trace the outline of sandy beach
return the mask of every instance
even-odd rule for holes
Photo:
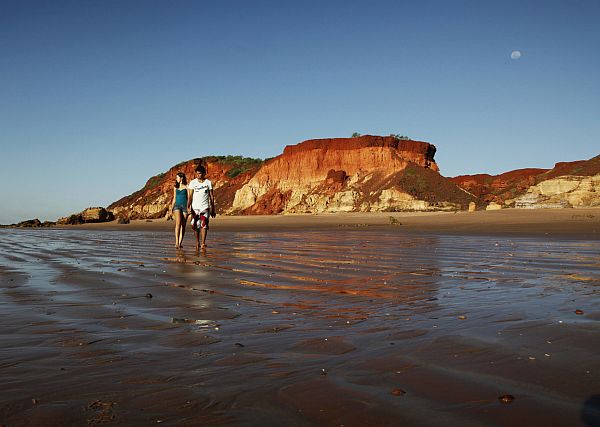
[[[233,216],[217,216],[211,223],[211,228],[216,231],[271,231],[297,229],[309,230],[350,228],[381,227],[394,228],[407,232],[476,235],[522,235],[569,236],[596,239],[600,238],[600,207],[586,209],[540,209],[536,210],[508,209],[495,211],[459,212],[392,212],[316,214]],[[152,220],[134,220],[129,224],[105,223],[87,224],[74,226],[81,229],[114,230],[169,230],[174,227],[172,222],[161,219]],[[63,228],[72,228],[73,226],[63,226]]]
[[[600,209],[583,210],[478,212],[474,213],[302,215],[274,217],[217,217],[213,222],[207,251],[195,252],[191,233],[186,236],[183,251],[172,248],[172,223],[160,220],[127,224],[94,224],[48,229],[0,229],[0,368],[4,385],[0,389],[0,424],[8,426],[97,425],[370,426],[588,426],[600,423]]]

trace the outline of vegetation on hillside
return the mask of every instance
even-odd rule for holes
[[[456,184],[445,178],[435,171],[410,164],[401,174],[398,181],[399,187],[416,198],[422,200],[435,203],[435,202],[454,201],[465,207],[470,201],[474,201],[475,197],[468,194],[459,188]]]
[[[263,164],[264,160],[257,158],[252,158],[240,156],[235,156],[230,155],[226,156],[215,156],[205,157],[204,160],[214,162],[218,162],[227,164],[233,167],[225,174],[230,178],[234,178],[239,175]]]

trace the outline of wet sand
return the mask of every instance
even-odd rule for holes
[[[596,232],[580,233],[577,225],[558,237],[549,230],[518,234],[483,235],[454,228],[452,232],[418,232],[419,214],[401,224],[364,225],[363,218],[301,230],[272,223],[249,232],[214,221],[207,251],[196,253],[189,233],[182,252],[172,248],[171,223],[107,227],[72,227],[64,229],[0,229],[0,373],[0,424],[10,426],[97,425],[368,426],[586,426],[600,423],[600,244]],[[580,221],[597,228],[597,220],[584,215]],[[454,214],[440,214],[449,226]]]

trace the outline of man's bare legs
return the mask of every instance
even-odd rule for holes
[[[196,250],[202,249],[206,248],[206,242],[207,230],[206,228],[203,228],[194,230],[195,231],[196,243]]]
[[[196,241],[196,250],[199,250],[200,248],[200,231],[197,227],[195,230],[194,228],[194,233]]]
[[[207,228],[199,228],[201,229],[196,229],[194,230],[196,239],[196,250],[207,248],[206,247]]]
[[[201,231],[201,235],[202,239],[201,248],[206,248],[206,241],[207,233],[208,229],[206,228],[202,228]]]

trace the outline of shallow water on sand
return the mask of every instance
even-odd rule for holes
[[[594,425],[600,418],[600,241],[403,234],[391,229],[260,232],[212,232],[207,251],[195,252],[190,234],[183,251],[172,248],[172,233],[71,230],[4,230],[0,230],[0,367],[3,383],[0,393],[0,421],[9,425],[166,423],[170,425],[491,425]],[[506,405],[497,398],[509,394],[515,398]]]

